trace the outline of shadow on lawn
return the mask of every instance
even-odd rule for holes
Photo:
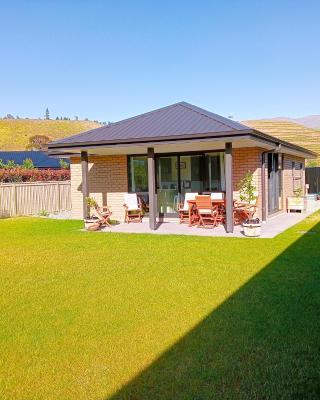
[[[320,397],[319,311],[320,307],[320,223],[307,232],[206,318],[157,360],[115,394],[108,398],[113,400],[128,399],[248,399],[315,399]],[[249,240],[246,244],[250,246]]]

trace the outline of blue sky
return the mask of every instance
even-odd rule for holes
[[[27,0],[23,2],[11,1],[1,2],[0,47],[0,116],[10,113],[21,116],[41,117],[48,105],[52,117],[64,116],[113,121],[183,100],[237,120],[278,116],[300,116],[310,114],[320,114],[320,44],[320,1],[165,1],[44,1]]]

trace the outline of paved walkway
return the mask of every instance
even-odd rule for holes
[[[170,219],[172,220],[159,223],[156,231],[151,231],[149,227],[149,222],[147,218],[145,218],[142,223],[132,223],[128,224],[122,223],[112,226],[112,228],[103,228],[103,232],[139,233],[160,234],[191,235],[201,236],[224,237],[240,237],[245,238],[243,231],[241,226],[235,226],[234,232],[231,234],[226,232],[224,226],[221,225],[213,229],[207,229],[194,227],[190,227],[186,224],[179,224],[178,220]],[[283,213],[271,218],[265,223],[263,223],[261,230],[261,238],[272,238],[304,219],[308,216],[312,214],[312,212],[308,212],[304,213]]]

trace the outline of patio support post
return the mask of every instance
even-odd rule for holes
[[[148,159],[148,177],[149,199],[149,226],[151,230],[155,230],[156,228],[156,200],[155,173],[155,165],[154,148],[149,148],[147,149]]]
[[[227,233],[232,233],[234,229],[233,212],[233,185],[232,162],[232,144],[233,143],[229,142],[225,144],[225,170],[226,192],[226,229]]]
[[[89,197],[88,175],[88,153],[85,151],[81,151],[81,158],[82,178],[82,184],[83,204],[83,217],[84,219],[88,218],[88,206],[86,200],[87,197]]]

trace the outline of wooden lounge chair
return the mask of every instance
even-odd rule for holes
[[[112,213],[107,206],[99,207],[97,204],[93,209],[93,215],[98,218],[98,223],[99,221],[100,226],[106,225],[109,227],[111,227],[109,220],[112,214]]]
[[[212,201],[210,195],[201,195],[195,197],[197,211],[199,218],[198,227],[204,226],[202,227],[206,228],[213,228],[217,226],[218,212],[218,206],[212,206]]]
[[[195,197],[199,194],[197,193],[185,193],[185,197],[184,201],[180,206],[178,209],[179,217],[179,222],[180,224],[184,222],[190,223],[189,222],[189,205],[188,201],[191,200],[195,200]]]
[[[142,209],[141,202],[136,193],[128,193],[124,195],[125,220],[126,223],[133,222],[142,222]]]

